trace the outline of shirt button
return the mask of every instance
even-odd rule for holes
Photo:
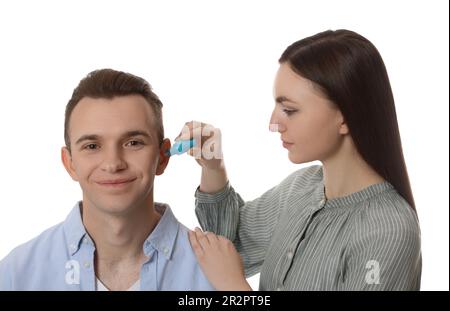
[[[90,268],[90,263],[87,261],[84,262],[84,267],[88,269]]]
[[[279,287],[275,290],[280,291],[283,289],[280,287]]]
[[[323,199],[322,199],[319,204],[321,205],[319,206],[323,206],[325,204],[325,200]]]
[[[76,245],[72,244],[71,243],[70,248],[72,251],[76,250]]]
[[[167,247],[163,247],[163,250],[164,254],[168,254],[169,250]]]
[[[293,257],[293,252],[289,251],[287,254],[288,259],[292,259]]]

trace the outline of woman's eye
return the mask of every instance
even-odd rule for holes
[[[289,116],[296,112],[298,111],[294,109],[295,110],[291,109],[283,109],[283,111],[285,114]]]

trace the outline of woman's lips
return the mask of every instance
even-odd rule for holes
[[[293,143],[290,143],[283,141],[282,142],[283,147],[289,149],[292,145],[293,147]]]

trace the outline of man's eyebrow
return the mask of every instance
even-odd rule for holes
[[[79,144],[84,141],[89,140],[98,140],[99,138],[99,136],[94,134],[88,134],[86,135],[82,135],[75,143],[76,145]]]
[[[124,133],[121,137],[122,139],[124,138],[128,138],[136,136],[142,136],[146,137],[150,139],[152,138],[148,132],[140,130],[132,130]],[[76,145],[79,144],[84,141],[91,140],[99,140],[100,138],[100,136],[95,134],[85,134],[87,135],[82,135],[75,143]]]
[[[122,138],[127,138],[137,136],[143,136],[151,139],[152,138],[150,134],[148,132],[141,130],[132,130],[125,132],[122,136]]]

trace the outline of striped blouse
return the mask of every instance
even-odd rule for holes
[[[261,272],[259,290],[420,290],[421,260],[420,231],[416,214],[388,181],[373,185],[347,196],[326,200],[324,190],[322,166],[311,166],[296,171],[279,184],[253,201],[244,202],[229,183],[219,193],[209,194],[196,190],[196,214],[203,229],[226,237],[232,241],[241,255],[247,277]]]

